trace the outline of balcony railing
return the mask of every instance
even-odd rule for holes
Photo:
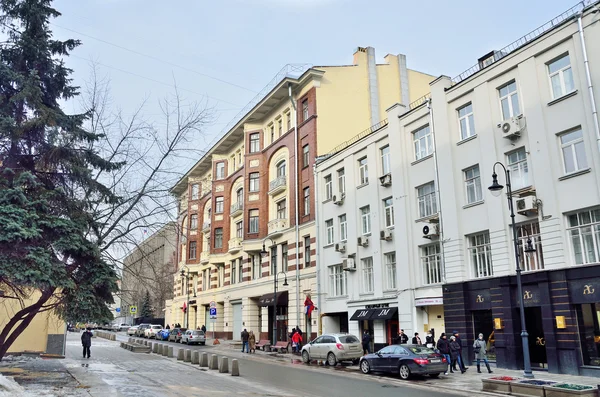
[[[288,219],[276,219],[268,222],[268,230],[269,236],[273,237],[273,236],[282,234],[285,230],[289,228],[289,223]]]
[[[229,249],[229,253],[234,253],[240,251],[242,248],[242,238],[236,237],[235,238],[231,238],[228,243]]]
[[[211,224],[210,222],[204,222],[202,228],[202,232],[205,233],[210,232]]]
[[[242,213],[243,211],[243,202],[238,202],[233,204],[232,204],[230,208],[230,216],[233,217],[234,217]]]
[[[269,188],[269,194],[273,195],[283,191],[287,188],[287,176],[285,175],[281,175],[274,179],[275,180],[270,181]]]
[[[201,264],[205,264],[209,262],[209,253],[208,251],[204,251],[200,253],[200,262]]]

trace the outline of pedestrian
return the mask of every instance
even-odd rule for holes
[[[82,334],[81,338],[83,349],[83,358],[87,358],[89,359],[91,354],[90,350],[91,344],[91,340],[93,335],[90,327],[87,327]]]
[[[297,326],[296,329],[296,331],[299,335],[299,343],[297,348],[299,353],[301,349],[303,344],[303,333],[299,326]]]
[[[205,334],[206,332],[206,328],[204,324],[203,324],[201,328],[201,329]]]
[[[477,372],[481,374],[480,365],[480,360],[483,360],[487,368],[489,373],[494,372],[490,368],[489,363],[487,359],[487,350],[486,348],[487,344],[482,333],[479,333],[478,337],[475,341],[473,345],[476,360],[477,368]]]
[[[452,336],[455,336],[457,342],[460,348],[458,358],[458,363],[462,372],[464,372],[469,368],[465,366],[462,355],[462,340],[460,339],[460,335],[458,331],[454,331]]]
[[[371,337],[367,330],[365,330],[363,334],[362,342],[363,352],[365,354],[370,354],[370,347]]]
[[[301,333],[297,330],[292,337],[292,348],[294,353],[298,353],[300,350],[301,343],[302,341],[302,337]]]
[[[405,334],[403,329],[401,329],[398,338],[400,344],[407,344],[408,342],[408,336]]]
[[[167,324],[166,329],[169,330],[171,329],[169,324]]]
[[[256,351],[256,338],[254,332],[251,330],[249,333],[248,341],[249,345],[249,353],[255,353]]]
[[[450,347],[449,342],[445,333],[440,334],[440,338],[437,343],[437,348],[439,351],[445,358],[450,369],[450,372],[453,372],[451,365]],[[444,375],[448,375],[448,369],[447,369],[444,374]]]
[[[434,348],[435,345],[435,341],[433,336],[429,331],[426,335],[426,346],[429,348]]]
[[[460,346],[456,339],[458,339],[453,335],[450,339],[450,349],[451,363],[451,367],[450,372],[454,372],[455,369],[456,371],[456,364],[459,359],[460,355]],[[460,368],[462,374],[466,371],[461,367]]]
[[[249,338],[249,334],[245,328],[241,333],[241,337],[243,345],[242,346],[242,352],[247,351],[245,352],[249,353],[249,348],[248,344]]]
[[[416,331],[412,340],[412,344],[417,345],[422,345],[421,339],[418,333]]]

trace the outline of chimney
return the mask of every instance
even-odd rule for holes
[[[354,56],[353,65],[357,65],[364,64],[367,62],[367,48],[365,47],[357,47],[354,53]]]

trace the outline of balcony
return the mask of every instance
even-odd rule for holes
[[[204,251],[200,253],[200,263],[203,264],[207,264],[209,261],[209,251]]]
[[[285,230],[289,228],[289,223],[288,219],[276,219],[268,222],[268,233],[269,237],[276,237],[282,235]]]
[[[228,252],[233,254],[239,252],[242,248],[242,238],[237,237],[235,238],[231,238],[228,243],[228,248],[229,246]]]
[[[285,175],[282,175],[278,177],[270,182],[269,187],[269,194],[273,196],[286,190],[287,186],[287,176]]]
[[[243,213],[243,202],[239,202],[232,204],[230,208],[230,215],[231,217],[235,217]]]
[[[210,233],[211,227],[211,223],[209,222],[204,222],[202,228],[202,232],[205,233]]]

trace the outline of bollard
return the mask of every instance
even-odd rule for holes
[[[128,343],[132,343],[133,338],[129,337],[131,338],[128,338]]]
[[[113,334],[111,337],[112,342],[113,341],[116,341],[116,334]]]
[[[158,343],[154,342],[153,344],[152,342],[152,349],[153,353],[158,353],[158,345],[159,347]]]
[[[191,362],[191,349],[185,349],[184,354],[184,362]]]
[[[150,343],[149,341],[148,346],[150,350],[151,353],[153,350],[153,346],[151,342]]]
[[[218,369],[218,357],[216,354],[212,354],[210,357],[209,365],[209,369]]]
[[[158,345],[157,349],[157,353],[158,355],[162,355],[163,345],[161,344],[156,344]]]
[[[231,368],[231,375],[234,376],[239,376],[239,364],[237,359],[232,359]]]
[[[172,346],[169,346],[168,349],[168,356],[169,358],[173,358],[174,351]]]
[[[200,367],[207,367],[208,365],[208,353],[204,352],[200,354],[200,364],[199,362]]]
[[[228,373],[228,358],[226,357],[222,357],[219,364],[219,373]]]
[[[143,343],[145,346],[149,346],[148,345],[149,342],[145,340],[144,339]],[[140,343],[142,342],[141,340]]]
[[[192,353],[191,360],[191,364],[199,364],[199,352],[197,351],[193,351]]]
[[[162,355],[164,356],[168,356],[168,352],[169,346],[165,344],[164,346],[163,344]]]
[[[184,349],[178,349],[177,358],[178,361],[183,361],[184,359]]]

